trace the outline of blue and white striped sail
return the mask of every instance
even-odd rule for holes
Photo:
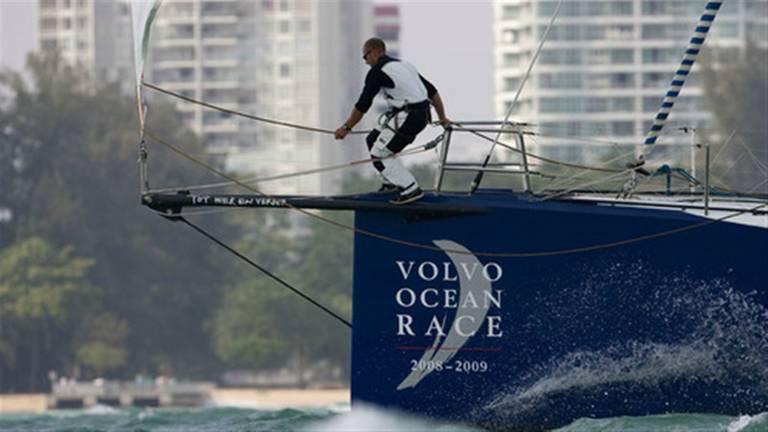
[[[677,98],[692,68],[718,12],[724,0],[709,0],[706,5],[687,47],[682,61],[680,66],[676,72],[674,77],[658,111],[650,129],[644,140],[644,144],[649,146],[655,144],[661,131],[665,125]],[[650,147],[645,147],[646,150]]]

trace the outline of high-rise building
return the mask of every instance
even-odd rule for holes
[[[101,1],[87,0],[38,0],[38,34],[39,46],[41,50],[58,49],[64,59],[72,63],[84,67],[93,78],[100,82],[124,82],[126,91],[132,88],[131,81],[133,73],[131,43],[131,18],[128,0]]]
[[[242,59],[248,35],[244,32],[242,9],[243,1],[164,0],[152,27],[150,55],[146,65],[145,80],[168,90],[229,109],[253,112],[255,100],[254,90],[241,85],[249,71],[243,65]],[[188,102],[174,101],[180,116],[191,129],[202,138],[209,152],[226,154],[248,138],[240,134],[242,120]]]
[[[372,32],[372,3],[365,0],[164,0],[152,28],[151,48],[145,72],[146,81],[183,95],[231,109],[273,119],[330,129],[337,128],[349,113],[360,90],[365,66],[359,55],[360,45]],[[200,136],[209,152],[221,155],[230,169],[242,173],[268,175],[300,171],[338,163],[343,160],[362,157],[365,148],[361,137],[353,136],[341,143],[334,141],[332,136],[283,127],[270,126],[181,101],[175,101],[180,116],[190,128]],[[85,66],[98,81],[121,81],[132,92],[133,63],[129,0],[38,0],[40,48],[59,49],[66,60]],[[332,193],[338,189],[340,173],[335,172],[316,176],[298,177],[259,186],[267,190],[285,193]],[[149,91],[149,99],[166,98]]]
[[[704,7],[705,1],[630,0],[565,1],[536,65],[514,110],[513,119],[533,123],[541,133],[555,138],[540,140],[534,150],[544,155],[563,160],[586,160],[599,158],[617,147],[600,143],[592,145],[575,139],[587,137],[630,145],[641,144],[683,55],[685,48]],[[558,4],[557,0],[495,0],[495,51],[496,113],[501,119],[505,115],[529,63]],[[733,0],[724,2],[704,46],[717,53],[716,58],[727,61],[742,53],[748,42],[768,43],[768,3],[764,0]],[[681,126],[704,127],[711,124],[711,114],[706,111],[703,85],[697,64],[677,100],[666,131],[672,131]],[[663,137],[659,145],[687,142],[689,138],[680,135]]]
[[[400,9],[398,4],[376,4],[374,7],[373,20],[374,18],[374,35],[384,41],[387,47],[388,54],[393,57],[400,57],[400,35],[401,31],[400,14]]]
[[[377,4],[374,6],[373,21],[374,36],[383,40],[387,48],[388,55],[392,57],[399,58],[401,54],[400,45],[400,36],[401,30],[399,5],[395,4]],[[377,97],[371,112],[379,115],[390,108],[384,101]]]
[[[148,76],[158,85],[191,97],[229,108],[268,118],[328,129],[337,128],[351,109],[363,75],[363,64],[358,55],[360,41],[370,32],[371,4],[367,1],[337,0],[318,1],[308,0],[166,0],[157,16]],[[203,137],[209,150],[226,156],[226,165],[233,171],[266,175],[290,173],[338,163],[350,155],[360,155],[360,150],[349,151],[349,145],[335,142],[332,136],[284,127],[274,126],[224,114],[195,105],[179,103],[179,110],[195,131]],[[339,172],[318,176],[298,177],[260,185],[266,190],[288,193],[331,193],[338,189]]]

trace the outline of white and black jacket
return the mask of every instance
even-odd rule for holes
[[[365,113],[370,107],[376,94],[381,91],[387,102],[392,108],[401,108],[411,105],[421,103],[433,97],[438,91],[432,84],[419,74],[415,67],[409,62],[403,61],[384,55],[369,71],[365,79],[365,84],[361,94],[355,106],[359,111]]]

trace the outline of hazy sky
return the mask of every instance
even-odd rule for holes
[[[493,13],[491,0],[401,0],[389,2],[400,4],[402,25],[401,46],[402,57],[414,63],[420,71],[436,85],[445,101],[449,117],[455,120],[466,120],[489,119],[493,117]]]
[[[26,54],[37,47],[36,34],[36,26],[37,0],[0,0],[0,67],[7,67],[19,70],[24,64]]]

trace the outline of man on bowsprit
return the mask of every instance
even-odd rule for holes
[[[391,109],[381,116],[374,130],[367,136],[366,141],[371,155],[374,160],[373,164],[384,180],[380,192],[400,191],[400,196],[390,201],[394,204],[405,204],[418,200],[424,195],[415,178],[397,158],[396,154],[402,151],[426,126],[430,121],[430,103],[434,105],[441,124],[446,127],[450,122],[446,116],[442,99],[434,86],[419,74],[412,64],[387,56],[385,43],[380,38],[370,38],[363,46],[363,59],[371,68],[366,76],[363,90],[350,115],[343,125],[335,131],[335,139],[344,139],[354,126],[359,122],[370,107],[376,94],[381,91]]]

